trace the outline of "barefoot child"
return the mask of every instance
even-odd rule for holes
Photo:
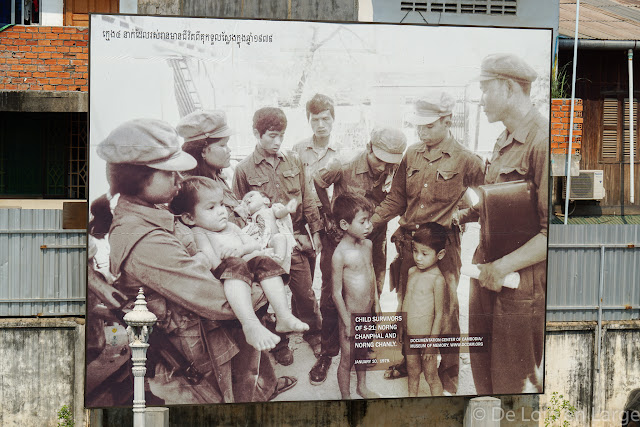
[[[277,261],[288,274],[290,269],[292,252],[297,240],[293,237],[293,228],[291,214],[296,212],[297,204],[296,200],[292,199],[286,206],[279,203],[272,204],[268,196],[258,191],[250,191],[243,198],[242,203],[246,208],[251,218],[251,223],[243,229],[260,243],[262,249],[267,249],[266,253]]]
[[[370,219],[372,212],[372,206],[366,198],[356,194],[345,193],[336,197],[333,203],[332,212],[334,220],[345,233],[336,248],[332,258],[333,290],[333,298],[340,318],[339,327],[339,336],[341,357],[337,375],[340,391],[343,399],[350,399],[350,373],[358,352],[352,348],[353,328],[351,321],[352,314],[371,314],[373,307],[378,312],[380,311],[372,260],[372,242],[366,238],[373,231]],[[357,393],[364,398],[375,398],[380,397],[366,387],[366,365],[356,364]],[[364,350],[362,355],[365,359],[368,353]]]
[[[261,324],[254,312],[251,303],[251,284],[254,280],[259,282],[276,315],[276,332],[307,331],[308,326],[293,315],[288,306],[282,276],[287,273],[273,260],[262,254],[256,241],[245,233],[236,225],[228,221],[227,210],[222,204],[223,188],[209,177],[191,177],[184,180],[180,191],[169,205],[173,213],[181,216],[184,223],[191,227],[198,250],[211,261],[213,275],[223,282],[225,296],[241,324],[248,343],[259,350],[273,349],[280,339]]]
[[[409,343],[412,336],[421,337],[428,336],[435,337],[440,334],[443,313],[445,281],[436,261],[443,259],[445,253],[446,231],[443,226],[433,222],[425,224],[413,236],[412,250],[415,266],[408,270],[407,291],[402,306],[402,311],[407,313],[407,335],[406,342]],[[408,349],[406,356],[408,375],[408,390],[410,398],[417,396],[420,382],[420,375],[422,372],[430,388],[430,395],[438,396],[443,394],[443,387],[437,372],[437,348]]]

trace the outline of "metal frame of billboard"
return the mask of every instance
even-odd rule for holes
[[[316,92],[330,96],[336,105],[332,141],[346,159],[366,150],[373,130],[384,126],[402,130],[410,145],[421,143],[415,128],[407,122],[420,95],[434,89],[445,90],[455,98],[451,130],[458,143],[484,159],[491,159],[494,143],[505,127],[501,122],[489,123],[479,103],[482,93],[477,82],[482,60],[489,54],[503,53],[521,56],[539,75],[531,86],[531,98],[538,111],[548,118],[550,106],[551,29],[540,29],[364,23],[343,23],[91,14],[90,25],[90,162],[89,203],[109,191],[105,162],[95,150],[111,131],[130,119],[155,118],[175,126],[180,118],[195,110],[223,110],[234,133],[229,142],[233,158],[241,159],[251,154],[256,144],[251,119],[257,109],[270,105],[283,110],[289,122],[282,150],[289,150],[297,142],[312,135],[304,105]],[[277,377],[297,377],[297,384],[286,393],[265,395],[227,390],[234,381],[212,381],[210,377],[223,375],[213,348],[206,351],[215,367],[210,369],[191,360],[184,350],[187,340],[175,337],[195,329],[179,329],[174,313],[161,311],[155,332],[158,353],[150,358],[147,380],[148,404],[177,405],[270,400],[341,400],[335,367],[330,368],[328,380],[319,386],[309,386],[308,374],[316,359],[300,333],[290,335],[295,361],[290,367],[276,364],[266,351],[259,354]],[[118,288],[126,276],[110,270],[108,236],[97,240],[97,258],[88,261],[86,407],[127,406],[125,395],[132,393],[128,363],[130,357],[122,315],[127,309],[126,301],[109,300],[109,285]],[[407,379],[384,379],[386,368],[402,359],[403,334],[407,313],[402,312],[387,280],[380,296],[381,312],[361,314],[352,318],[354,345],[373,348],[374,354],[355,360],[356,364],[367,365],[369,389],[385,398],[408,397]],[[477,391],[469,362],[470,354],[491,345],[491,337],[468,334],[470,281],[465,268],[458,284],[460,333],[415,338],[416,348],[438,348],[441,354],[454,346],[459,353],[457,391],[448,395],[471,396],[483,394]],[[214,329],[233,342],[239,329],[230,321],[219,321],[198,316],[184,308],[180,320],[196,322],[198,335],[206,348],[212,346],[207,334]],[[462,234],[461,259],[468,268],[481,232],[478,223],[470,223]],[[522,389],[522,394],[543,392],[544,357]],[[157,301],[168,298],[152,284],[145,290],[151,311],[168,306]],[[389,238],[398,227],[397,219],[388,223],[387,244],[387,269],[396,252]],[[430,396],[430,389],[423,377],[418,395]],[[493,388],[492,395],[519,393]],[[313,289],[319,297],[320,281],[316,276]],[[213,392],[201,386],[208,381],[215,383]],[[232,345],[226,349],[242,352],[242,345]],[[254,385],[269,380],[256,375]],[[544,346],[544,336],[534,344]],[[510,362],[519,367],[516,357]]]

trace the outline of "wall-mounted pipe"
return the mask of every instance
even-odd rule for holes
[[[571,100],[570,119],[569,136],[567,156],[566,167],[566,189],[564,219],[564,225],[568,225],[569,209],[569,205],[571,185],[571,170],[572,146],[574,126],[575,91],[577,63],[578,36],[579,24],[579,14],[580,0],[576,0],[576,7],[575,31],[574,40],[573,63],[573,68],[571,90]]]
[[[639,41],[633,40],[606,40],[584,39],[579,39],[577,42],[579,50],[580,49],[621,50],[640,49],[640,45]],[[558,47],[561,49],[574,49],[574,39],[568,38],[558,38]]]
[[[635,185],[635,181],[634,164],[635,160],[634,151],[634,133],[633,110],[634,106],[633,87],[633,49],[628,49],[629,89],[629,125],[630,147],[630,203],[634,205]]]

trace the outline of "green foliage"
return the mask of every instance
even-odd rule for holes
[[[567,68],[571,63],[570,61],[556,71],[554,68],[554,72],[552,76],[551,87],[551,98],[556,99],[569,98],[569,91],[571,83],[569,78],[569,74]]]
[[[548,427],[558,426],[567,427],[571,425],[567,419],[573,419],[576,409],[569,401],[565,399],[563,395],[553,391],[549,404],[545,413],[544,426]],[[562,424],[555,424],[560,422],[562,419]]]
[[[58,419],[59,420],[57,426],[60,427],[74,427],[73,414],[71,410],[67,405],[63,405],[57,413]]]

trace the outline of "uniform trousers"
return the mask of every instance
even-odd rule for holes
[[[479,395],[500,394],[515,394],[522,393],[527,379],[541,390],[542,384],[538,384],[535,375],[536,367],[541,366],[544,347],[546,263],[542,262],[519,271],[520,275],[520,283],[518,289],[502,288],[499,293],[482,287],[478,280],[472,279],[470,288],[469,336],[483,336],[485,344],[482,349],[471,351],[470,358],[475,387]]]
[[[294,249],[291,259],[290,278],[289,285],[292,295],[292,299],[291,306],[293,315],[309,325],[309,330],[302,335],[307,339],[320,333],[321,323],[318,306],[312,287],[312,279],[309,258],[298,250]],[[281,340],[273,351],[277,351],[284,346],[288,346],[288,338],[285,334],[275,333],[275,323],[267,323],[267,327],[273,332],[280,336]]]

